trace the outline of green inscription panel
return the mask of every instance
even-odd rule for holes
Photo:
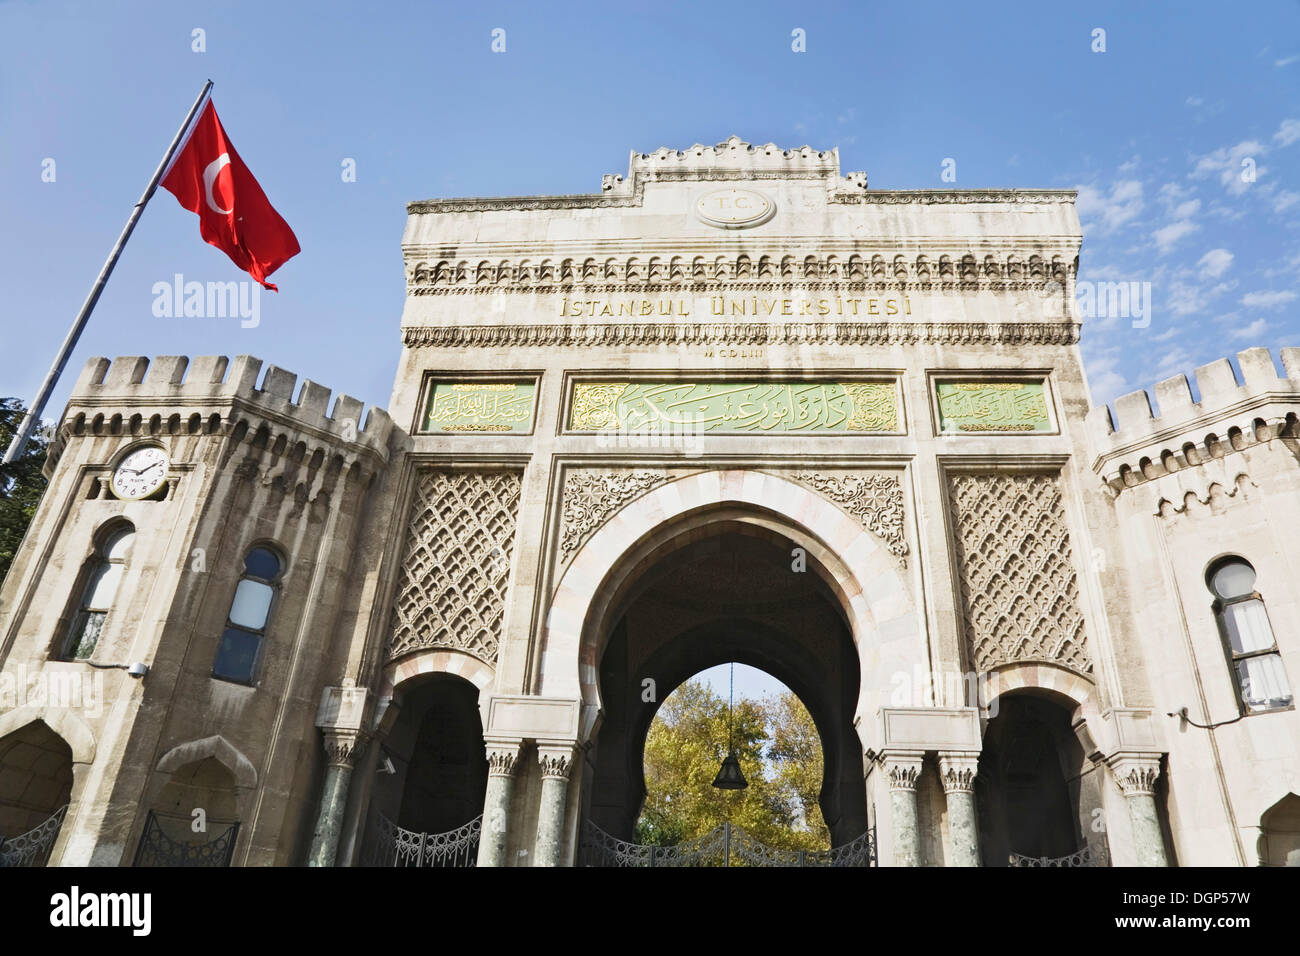
[[[939,424],[940,432],[1054,432],[1048,409],[1043,382],[949,382],[936,382]]]
[[[526,433],[531,430],[536,385],[532,382],[498,383],[475,383],[435,382],[431,390],[423,430],[433,432],[483,432]]]
[[[647,383],[609,382],[584,382],[575,384],[569,426],[571,430],[695,433],[832,433],[875,432],[898,433],[897,391],[894,382],[831,383],[827,382],[726,382],[704,383],[659,382]]]

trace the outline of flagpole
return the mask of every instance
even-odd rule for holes
[[[207,80],[153,175],[140,199],[135,205],[124,227],[62,344],[58,353],[46,376],[37,396],[30,405],[0,464],[9,465],[18,459],[25,449],[32,431],[40,420],[51,393],[63,371],[112,272],[147,203],[154,194],[180,143],[213,86],[213,81]]]

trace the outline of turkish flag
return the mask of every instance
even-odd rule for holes
[[[298,241],[289,226],[270,204],[260,186],[229,140],[217,116],[213,103],[209,100],[194,123],[161,181],[161,185],[175,195],[182,206],[198,215],[203,239],[226,253],[234,263],[269,290],[279,291],[265,279],[289,259],[300,252]]]

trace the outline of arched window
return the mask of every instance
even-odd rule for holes
[[[1254,568],[1241,557],[1229,557],[1213,565],[1207,576],[1207,583],[1216,599],[1213,606],[1241,700],[1247,712],[1258,712],[1292,706],[1293,698],[1262,597],[1255,589],[1256,574]]]
[[[244,560],[244,571],[237,586],[213,666],[212,677],[252,685],[264,635],[269,621],[277,581],[282,569],[281,559],[266,547],[257,547],[249,551]]]
[[[111,609],[124,571],[134,537],[134,528],[129,524],[115,524],[102,535],[83,573],[81,591],[71,624],[58,657],[64,660],[85,660],[91,657],[99,641],[108,613]]]

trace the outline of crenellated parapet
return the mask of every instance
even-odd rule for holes
[[[1128,488],[1190,470],[1214,470],[1214,481],[1229,495],[1235,494],[1239,476],[1223,465],[1231,453],[1280,437],[1296,437],[1300,400],[1300,348],[1282,348],[1280,357],[1286,376],[1279,376],[1269,349],[1253,348],[1237,354],[1242,382],[1226,357],[1194,370],[1200,400],[1195,402],[1187,376],[1179,374],[1154,385],[1154,396],[1142,389],[1116,399],[1114,416],[1105,404],[1090,410],[1086,424],[1094,469],[1116,496]],[[1209,481],[1192,481],[1177,497],[1180,505],[1184,493],[1206,498]]]
[[[70,438],[83,435],[159,436],[222,433],[266,448],[274,458],[333,460],[340,469],[356,466],[372,474],[386,463],[392,422],[385,410],[372,406],[367,414],[363,402],[341,393],[331,402],[332,390],[306,379],[299,384],[296,374],[272,365],[263,369],[263,360],[250,356],[159,357],[130,356],[113,359],[94,357],[88,360],[71,394],[46,463],[46,473],[51,474]]]
[[[854,192],[867,189],[866,172],[852,172],[841,178],[838,148],[817,150],[806,145],[800,148],[784,149],[773,143],[753,145],[735,136],[713,146],[696,144],[683,151],[662,147],[650,153],[631,152],[628,178],[605,176],[602,185],[605,192],[624,191],[631,195],[639,179],[720,179],[730,174],[738,178],[755,179],[798,176],[825,180],[832,192]]]

